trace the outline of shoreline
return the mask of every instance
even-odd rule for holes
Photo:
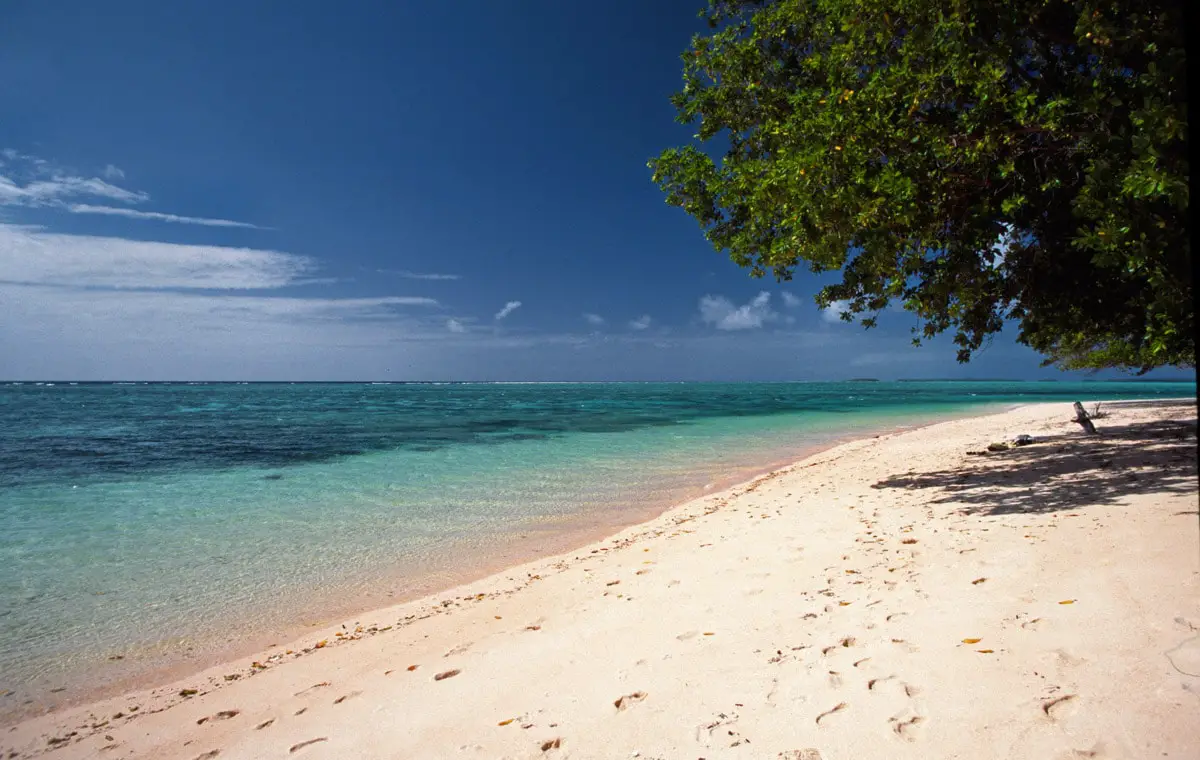
[[[19,706],[0,712],[0,729],[126,694],[144,692],[236,663],[257,661],[283,641],[294,644],[316,632],[331,632],[357,618],[386,616],[392,610],[483,581],[527,565],[552,560],[605,541],[625,531],[642,526],[695,501],[742,487],[828,450],[847,443],[917,430],[944,422],[985,416],[1027,405],[1007,402],[991,402],[968,408],[886,422],[836,434],[822,442],[804,445],[788,452],[777,451],[766,463],[737,467],[735,471],[705,485],[680,487],[663,499],[637,503],[622,511],[575,513],[555,520],[559,527],[545,529],[537,524],[525,525],[512,535],[505,535],[499,548],[494,547],[482,561],[413,575],[406,564],[371,579],[383,587],[399,582],[409,587],[398,595],[374,596],[338,607],[323,605],[301,610],[291,617],[315,622],[280,622],[269,631],[249,633],[228,644],[208,647],[203,655],[145,667],[90,688],[79,686],[93,674],[86,672],[72,679],[77,682],[53,692],[62,695],[52,705]],[[143,649],[157,650],[164,642],[143,643]],[[184,638],[170,646],[179,647],[192,639]],[[125,651],[117,660],[130,656]],[[43,700],[51,692],[41,692]],[[1056,402],[1031,402],[1035,405]]]
[[[260,652],[198,671],[163,687],[134,690],[121,696],[73,707],[69,706],[18,723],[13,730],[20,735],[65,722],[106,705],[126,704],[126,710],[116,710],[126,722],[137,724],[132,718],[161,713],[211,694],[217,695],[247,683],[252,676],[287,670],[279,665],[313,659],[309,655],[355,650],[346,643],[363,640],[380,641],[390,637],[378,635],[401,630],[427,620],[453,615],[455,611],[488,601],[512,596],[551,575],[563,573],[598,556],[624,549],[644,539],[658,537],[686,522],[719,512],[725,506],[767,485],[803,470],[905,437],[945,425],[953,426],[979,420],[996,421],[1023,411],[1044,409],[1062,402],[1006,405],[1007,411],[991,409],[915,425],[835,441],[800,453],[798,459],[720,490],[657,510],[654,515],[605,533],[605,537],[547,556],[538,556],[418,598],[359,613],[353,617],[371,622],[335,623],[315,629],[285,646],[274,646]],[[47,746],[76,745],[96,735],[101,729],[75,729],[76,734]],[[1176,400],[1156,399],[1152,401],[1135,400],[1128,403],[1162,407]],[[1103,403],[1120,405],[1120,400]],[[1194,399],[1180,399],[1191,405]]]

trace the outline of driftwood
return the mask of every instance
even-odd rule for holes
[[[1073,404],[1076,415],[1074,422],[1081,425],[1086,433],[1090,435],[1096,435],[1098,433],[1091,419],[1081,403],[1077,401]]]

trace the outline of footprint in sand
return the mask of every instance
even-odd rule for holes
[[[899,716],[891,718],[893,732],[898,736],[907,741],[916,741],[920,736],[920,727],[926,719],[922,716],[910,713],[908,718],[902,717],[910,711],[907,711]]]
[[[716,719],[708,723],[697,726],[695,735],[696,741],[704,746],[710,746],[715,737],[719,735],[720,729],[725,728],[724,733],[729,736],[736,736],[737,732],[733,728],[738,719],[736,715],[730,716],[724,713],[718,713]]]
[[[677,635],[676,639],[680,641],[684,641],[696,637],[699,633],[699,631],[693,630]]]
[[[815,722],[818,726],[821,725],[822,720],[844,710],[848,707],[848,703],[842,702],[830,709],[822,713],[816,717]]]
[[[289,748],[289,753],[294,753],[304,748],[314,744],[328,741],[328,737],[318,737],[294,745]]]
[[[324,682],[317,683],[307,688],[295,693],[294,696],[300,696],[310,691],[320,688],[327,687],[331,685],[329,681],[322,681]]]
[[[221,711],[211,716],[201,718],[196,721],[198,726],[210,721],[215,721],[226,720],[236,716],[241,712],[238,710],[224,710],[226,711]]]
[[[1069,706],[1077,699],[1077,695],[1072,694],[1068,694],[1047,701],[1042,704],[1042,712],[1052,720],[1056,720],[1064,716]]]
[[[623,696],[614,701],[614,705],[618,711],[626,709],[635,703],[643,701],[647,696],[646,692],[639,691]]]
[[[333,704],[340,704],[348,699],[361,695],[363,693],[360,691],[353,691],[341,696],[334,700]]]

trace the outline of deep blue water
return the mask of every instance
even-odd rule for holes
[[[526,440],[544,440],[576,433],[620,433],[647,427],[687,424],[700,419],[804,413],[861,414],[867,409],[936,409],[991,401],[1002,402],[1191,394],[1191,383],[887,383],[727,384],[158,384],[0,385],[0,488],[36,484],[79,484],[169,472],[216,470],[239,467],[283,468],[388,450],[427,451],[462,445],[493,445]]]

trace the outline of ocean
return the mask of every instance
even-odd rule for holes
[[[295,636],[306,627],[411,598],[535,556],[562,551],[644,519],[665,507],[753,475],[837,440],[1030,402],[1195,396],[1194,383],[1120,382],[847,382],[841,383],[417,384],[0,383],[0,718],[30,713],[183,668],[196,668]]]

